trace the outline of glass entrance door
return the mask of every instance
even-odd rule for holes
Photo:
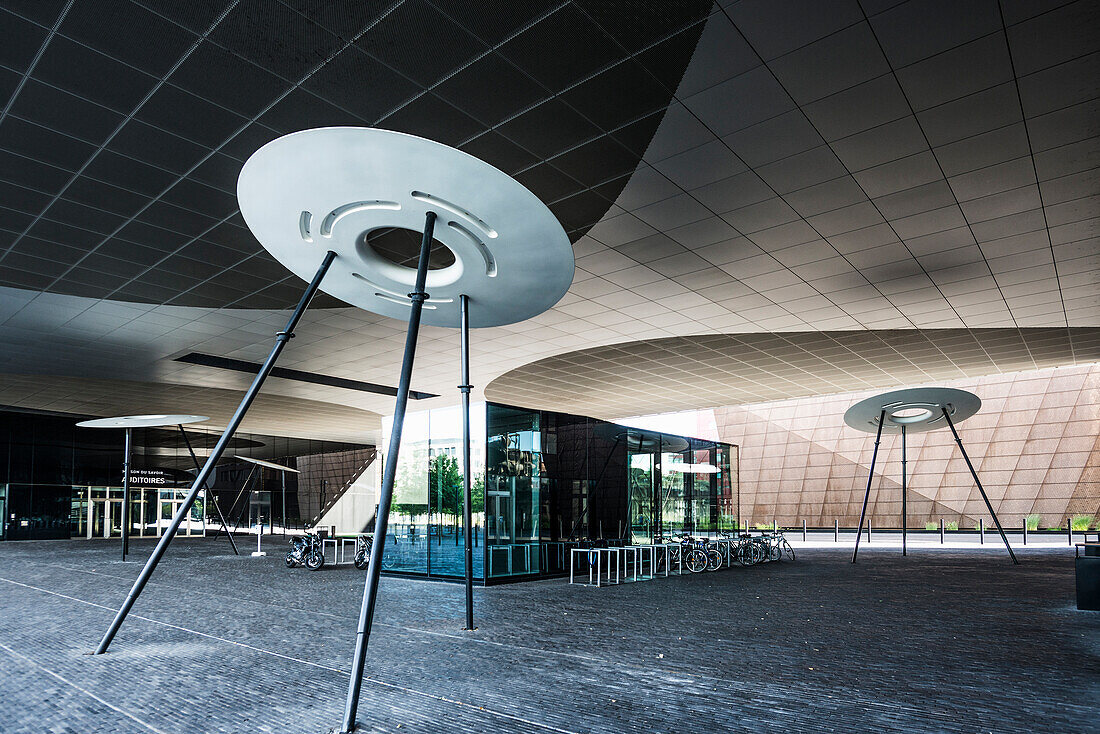
[[[160,516],[157,529],[157,535],[161,536],[169,527],[173,518],[184,502],[179,499],[160,499]],[[194,507],[183,520],[176,534],[178,536],[204,536],[204,523],[201,515],[196,517],[196,511]]]
[[[121,537],[122,519],[122,499],[108,498],[93,498],[88,507],[87,538],[102,538]]]

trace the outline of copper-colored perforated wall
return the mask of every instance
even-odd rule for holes
[[[1100,515],[1100,363],[952,381],[941,384],[973,391],[984,401],[980,413],[959,426],[960,435],[1001,520],[1007,526],[1018,527],[1025,515],[1041,515],[1040,527],[1064,526],[1067,517],[1077,514]],[[843,414],[852,404],[877,392],[863,392],[714,409],[718,438],[741,446],[741,520],[753,523],[771,522],[774,517],[781,525],[831,526],[836,518],[843,527],[857,524],[875,437],[844,426]],[[990,517],[948,429],[908,436],[908,526],[916,528],[943,518],[973,528],[981,516],[990,525]],[[874,527],[900,527],[901,442],[898,436],[883,436],[868,509]]]

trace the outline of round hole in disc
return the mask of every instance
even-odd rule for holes
[[[932,412],[928,409],[919,407],[908,407],[892,411],[889,415],[891,421],[904,424],[909,423],[914,423],[926,420],[932,416]]]
[[[416,270],[423,233],[408,229],[396,227],[382,227],[368,232],[361,236],[363,242],[382,258],[400,266]],[[440,270],[453,265],[456,261],[454,254],[447,246],[433,239],[429,255],[428,270]]]

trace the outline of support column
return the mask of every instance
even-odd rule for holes
[[[128,427],[125,430],[123,476],[123,496],[121,512],[122,560],[125,561],[128,553],[128,547],[130,524],[130,469],[132,449],[132,428]],[[110,522],[110,518],[106,517],[107,522]]]
[[[427,215],[419,257],[414,291],[409,294],[411,305],[399,384],[397,392],[393,425],[386,457],[370,560],[358,624],[352,669],[341,734],[349,734],[356,729],[356,717],[367,647],[373,618],[397,465],[400,442],[407,405],[422,308],[429,295],[425,291],[428,262],[433,237],[436,214],[430,210]]]
[[[197,475],[187,496],[164,533],[96,650],[96,654],[105,653],[118,630],[148,581],[183,520],[187,515],[199,493],[244,417],[288,341],[295,336],[293,332],[319,287],[322,280],[336,256],[336,252],[328,251],[317,272],[301,298],[284,329],[276,335],[275,345],[260,369],[203,467]]]
[[[880,418],[877,431],[867,485],[859,522],[856,534],[856,542],[852,562],[855,564],[859,546],[871,488],[873,480],[873,473],[877,457],[877,453],[879,448],[886,411],[883,409],[880,414]]]
[[[1008,552],[1014,564],[1018,565],[1018,561],[1010,545],[1006,535],[977,475],[977,474],[946,409],[941,407],[943,414],[967,465],[971,473],[979,491],[991,515]]]
[[[907,491],[906,487],[907,479],[906,438],[906,427],[903,423],[901,427],[902,459],[901,458],[902,469],[901,496],[902,502],[901,519],[903,556],[907,556]]]
[[[463,420],[464,491],[465,567],[465,588],[466,630],[475,630],[473,616],[472,491],[471,486],[471,445],[470,422],[470,394],[472,387],[469,374],[469,298],[465,295],[460,295],[461,334],[460,339],[461,383],[458,388],[461,392]]]
[[[229,540],[235,555],[240,555],[233,538],[229,530],[224,516],[211,487],[207,483],[206,487],[207,493],[207,497],[213,504],[217,512],[222,527],[225,531]],[[182,425],[177,426],[180,431],[197,471],[201,471],[201,466],[198,461],[197,457]]]

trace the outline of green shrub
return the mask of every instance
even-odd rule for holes
[[[1038,530],[1042,516],[1038,514],[1029,514],[1025,520],[1027,530],[1032,531]]]
[[[925,530],[929,531],[933,531],[938,529],[938,524],[934,522],[925,522]]]
[[[1088,530],[1094,521],[1093,515],[1078,514],[1071,517],[1070,520],[1072,530],[1082,532]]]
[[[959,528],[958,522],[954,521],[950,521],[945,524],[946,530],[957,531]]]

